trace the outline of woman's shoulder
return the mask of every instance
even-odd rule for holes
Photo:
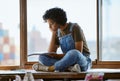
[[[70,26],[74,25],[76,27],[80,27],[78,23],[69,22],[68,25]]]
[[[69,22],[69,24],[68,22],[69,26],[73,26],[73,30],[82,30],[79,24],[77,23]]]

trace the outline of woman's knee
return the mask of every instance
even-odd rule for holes
[[[70,56],[77,56],[77,57],[82,53],[78,50],[74,49],[69,51],[65,54],[68,54]]]

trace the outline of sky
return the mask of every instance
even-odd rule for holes
[[[9,30],[8,33],[9,36],[15,38],[15,41],[16,45],[19,44],[20,40],[19,38],[20,38],[19,26],[20,20],[20,15],[19,17],[20,13],[19,10],[20,12],[19,7],[19,0],[0,0],[0,23],[2,23],[2,28],[5,30]]]

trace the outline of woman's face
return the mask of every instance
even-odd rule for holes
[[[47,23],[49,24],[49,28],[53,31],[57,31],[59,26],[57,23],[50,19],[47,19]]]

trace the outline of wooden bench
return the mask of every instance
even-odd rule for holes
[[[35,79],[44,79],[48,81],[49,80],[61,80],[61,79],[65,81],[76,80],[84,80],[86,75],[86,74],[91,73],[97,73],[101,72],[104,73],[104,80],[109,79],[120,79],[120,69],[92,69],[90,70],[86,71],[88,72],[82,72],[78,73],[74,72],[37,72],[33,70],[18,70],[12,71],[0,70],[0,80],[1,81],[1,79],[8,79],[5,81],[13,81],[14,78],[15,80],[15,75],[20,75],[23,80],[23,78],[26,72],[32,72],[33,75]]]

